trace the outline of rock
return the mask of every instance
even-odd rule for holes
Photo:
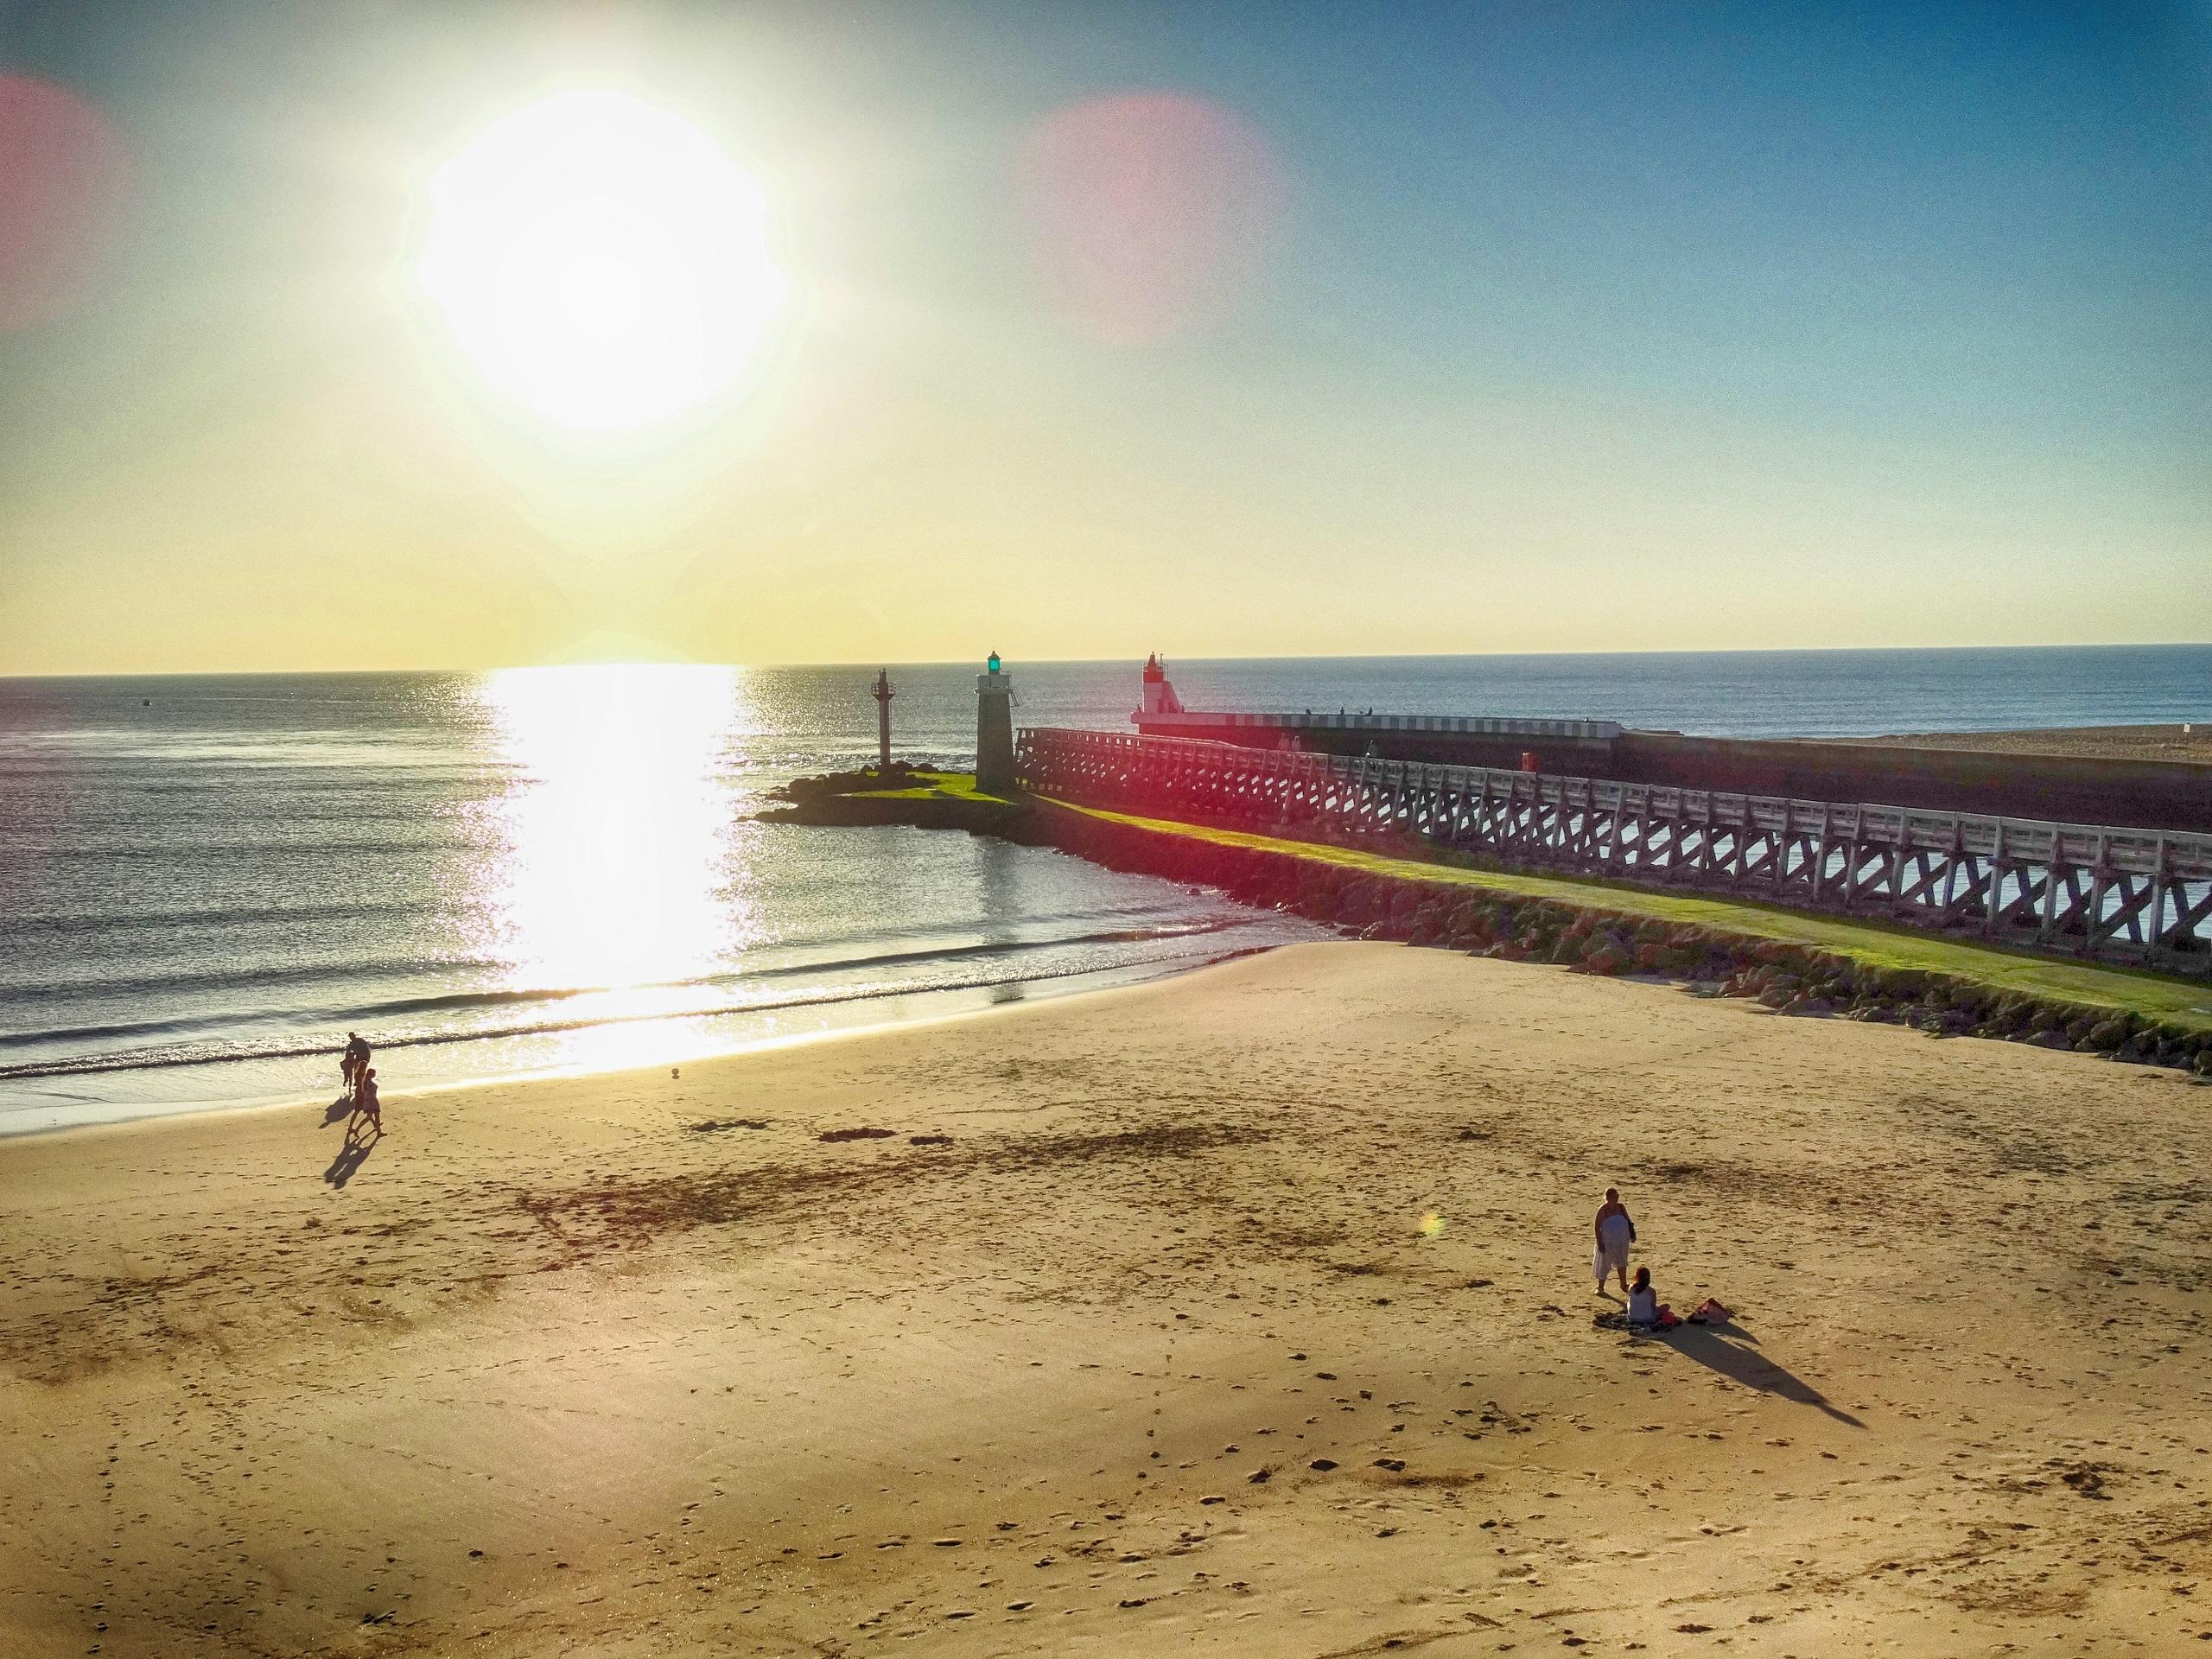
[[[1469,903],[1461,905],[1450,912],[1444,925],[1444,934],[1456,948],[1469,949],[1489,940],[1490,928],[1479,906]]]
[[[1314,1471],[1325,1472],[1336,1469],[1338,1465],[1335,1460],[1325,1457],[1313,1459],[1307,1467]]]
[[[2131,1021],[2124,1015],[2103,1020],[2091,1027],[2087,1035],[2086,1046],[2100,1052],[2110,1052],[2120,1049],[2131,1035]]]

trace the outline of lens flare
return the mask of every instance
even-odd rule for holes
[[[122,205],[129,181],[123,143],[97,111],[61,88],[22,75],[0,73],[0,333],[56,319],[75,304]]]
[[[1439,1236],[1445,1230],[1446,1224],[1444,1217],[1439,1212],[1428,1211],[1422,1216],[1419,1224],[1419,1230],[1423,1236],[1432,1238]]]
[[[1150,343],[1227,311],[1261,270],[1272,246],[1285,195],[1283,175],[1263,137],[1233,112],[1203,99],[1148,91],[1084,101],[1058,111],[1030,133],[1021,158],[1045,279],[1069,319],[1084,331],[1122,345]]]

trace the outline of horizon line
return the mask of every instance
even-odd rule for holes
[[[1236,655],[1179,654],[1166,660],[1202,663],[1459,661],[1511,658],[1980,653],[2063,651],[2162,651],[2212,648],[2212,639],[2138,642],[2056,642],[1994,645],[1683,647],[1627,651],[1595,649],[1539,652],[1333,652]],[[219,668],[144,671],[93,669],[40,673],[0,672],[0,682],[99,679],[174,679],[217,677],[353,677],[414,675],[476,675],[523,671],[616,667],[769,669],[957,668],[983,658],[977,658],[892,659],[871,657],[804,661],[747,661],[677,658],[610,658],[457,666],[372,667],[335,669],[275,668]],[[1142,664],[1134,652],[1127,655],[1004,658],[1011,665],[1056,666],[1126,662]]]

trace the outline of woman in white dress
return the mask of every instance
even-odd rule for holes
[[[1628,1251],[1636,1236],[1634,1225],[1620,1199],[1618,1189],[1607,1188],[1605,1204],[1597,1214],[1595,1224],[1596,1250],[1593,1258],[1593,1271],[1598,1288],[1602,1293],[1609,1273],[1618,1274],[1624,1294],[1629,1289]]]

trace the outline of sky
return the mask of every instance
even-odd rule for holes
[[[768,663],[1105,658],[2205,641],[2212,615],[2212,4],[1261,3],[505,4],[395,0],[0,0],[0,673],[463,667],[616,658]],[[455,197],[456,161],[518,115],[582,97],[688,135],[607,208],[691,301],[591,308],[601,245],[517,243],[498,193]],[[647,335],[715,388],[644,426],[592,430],[588,374]],[[514,390],[537,368],[569,377],[558,419]],[[675,270],[732,226],[752,264]],[[458,261],[474,313],[425,276],[427,248]],[[531,284],[560,283],[557,324],[534,323]]]

